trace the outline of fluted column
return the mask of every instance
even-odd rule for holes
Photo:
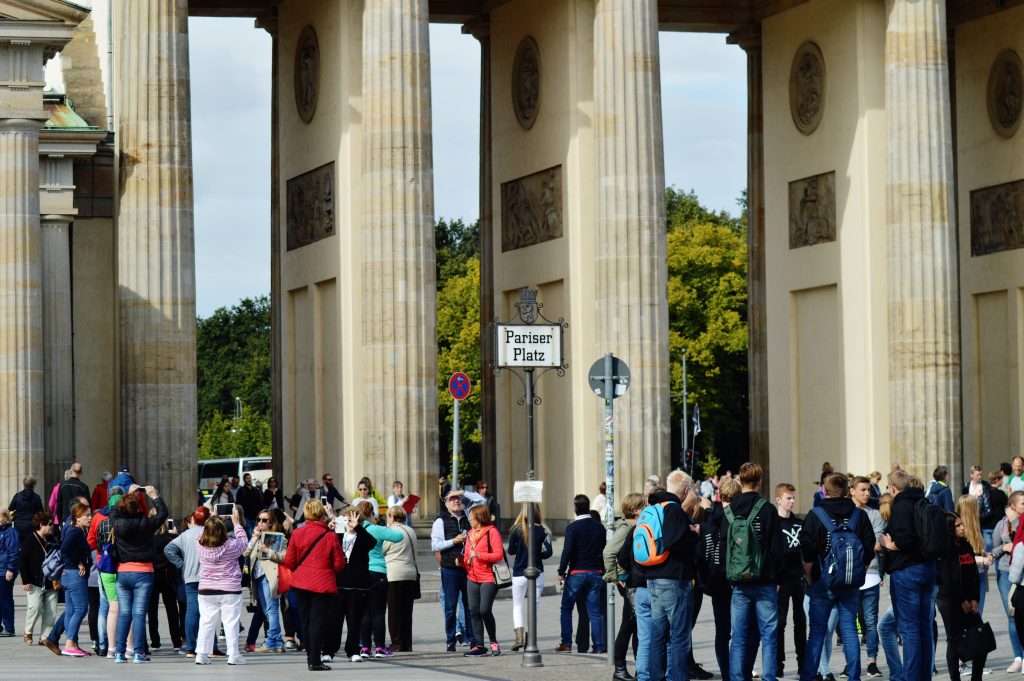
[[[961,456],[959,302],[949,77],[946,44],[946,3],[942,0],[888,0],[885,56],[887,179],[889,365],[891,405],[891,458],[926,481],[934,466],[942,462],[959,471]]]
[[[21,480],[30,474],[42,480],[44,443],[43,338],[42,283],[42,260],[39,209],[39,131],[43,121],[29,118],[0,118],[0,499],[8,499],[22,487]]]
[[[639,489],[646,474],[666,472],[670,459],[668,324],[663,144],[661,111],[657,0],[597,0],[594,39],[595,76],[594,89],[596,168],[596,296],[598,353],[612,352],[630,366],[633,379],[627,394],[615,403],[617,467],[624,489]]]
[[[122,457],[139,481],[157,485],[169,504],[180,512],[194,504],[196,447],[195,279],[187,17],[188,0],[151,0],[114,4],[118,31],[117,86],[118,139],[121,157],[118,227]]]
[[[44,403],[45,423],[44,434],[46,475],[48,480],[61,480],[63,473],[75,461],[74,442],[74,384],[73,375],[70,228],[71,216],[59,215],[43,215],[42,220],[42,278]]]
[[[427,495],[437,488],[437,391],[435,263],[430,86],[427,0],[366,0],[363,17],[363,283],[363,366],[359,368],[365,388],[363,442],[364,469],[375,480],[403,476],[415,482],[408,487],[428,493],[419,509],[429,513],[437,503]]]

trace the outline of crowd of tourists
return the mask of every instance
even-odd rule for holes
[[[613,533],[603,525],[604,490],[592,500],[581,494],[572,499],[575,517],[566,527],[557,573],[561,588],[559,653],[607,653],[603,594],[611,583],[621,596],[622,619],[613,639],[614,681],[633,681],[627,662],[632,650],[637,681],[713,678],[693,657],[692,632],[704,599],[712,601],[715,659],[722,678],[775,680],[786,672],[785,630],[792,619],[796,669],[801,681],[835,681],[830,666],[833,637],[838,634],[845,658],[842,678],[861,679],[862,644],[868,656],[863,676],[913,681],[933,678],[937,651],[943,653],[951,680],[968,670],[978,681],[996,644],[983,617],[989,570],[994,569],[1015,657],[1007,672],[1022,673],[1024,627],[1024,573],[1024,458],[985,476],[974,466],[960,496],[951,493],[946,467],[937,467],[928,485],[894,465],[883,491],[877,471],[865,477],[834,473],[826,463],[806,517],[793,514],[798,490],[790,483],[776,484],[772,500],[761,490],[763,470],[755,463],[699,483],[680,470],[647,479],[643,491],[626,494],[616,509]],[[137,485],[127,467],[104,478],[90,493],[77,463],[51,492],[47,511],[30,476],[0,518],[0,637],[17,636],[67,657],[105,656],[115,663],[146,663],[161,646],[161,601],[174,651],[202,666],[224,657],[228,665],[246,665],[246,654],[304,653],[308,670],[324,671],[338,658],[355,663],[413,650],[413,604],[421,595],[416,536],[409,523],[410,498],[398,480],[385,500],[364,477],[350,501],[334,486],[331,474],[305,481],[292,495],[284,495],[273,478],[259,491],[249,477],[223,480],[211,498],[176,523],[156,488]],[[512,652],[525,647],[528,550],[533,544],[539,610],[544,561],[553,557],[552,536],[534,505],[532,533],[525,505],[504,535],[499,529],[500,508],[482,480],[469,492],[439,479],[439,513],[430,528],[430,548],[438,564],[446,650],[469,658],[503,654],[493,604],[500,588],[512,589]],[[19,577],[28,596],[23,630],[15,631],[12,588]],[[879,613],[880,587],[889,579],[892,606]],[[946,632],[944,650],[938,650],[936,611]],[[79,645],[82,627],[88,626],[92,647]],[[246,629],[241,622],[243,608],[253,614]]]

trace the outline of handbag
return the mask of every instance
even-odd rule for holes
[[[417,577],[416,575],[415,585],[412,590],[412,600],[417,600],[422,597],[421,584],[420,574],[417,570]]]
[[[507,556],[503,549],[503,562],[499,563],[492,563],[491,568],[492,574],[494,578],[497,589],[502,589],[511,587],[512,583],[512,574],[507,562]],[[492,549],[490,541],[490,535],[488,531],[487,536],[489,550]]]
[[[294,571],[282,564],[278,564],[278,595],[283,594],[288,592],[292,587]],[[296,564],[295,571],[301,565],[315,547],[326,534],[332,533],[326,530],[313,542]]]
[[[997,646],[993,630],[988,622],[980,622],[976,625],[967,628],[956,638],[954,647],[959,658],[964,661],[973,660],[985,656],[995,650]]]

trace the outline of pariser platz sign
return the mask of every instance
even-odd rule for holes
[[[497,367],[558,367],[562,365],[562,326],[555,324],[543,324],[521,325],[500,324],[496,326],[496,347]]]

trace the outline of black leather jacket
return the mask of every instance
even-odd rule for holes
[[[133,562],[152,563],[156,561],[153,539],[156,530],[167,520],[168,510],[162,498],[158,497],[151,502],[156,511],[156,516],[150,516],[140,513],[123,516],[116,507],[111,509],[110,518],[113,528],[116,555],[119,562]]]

